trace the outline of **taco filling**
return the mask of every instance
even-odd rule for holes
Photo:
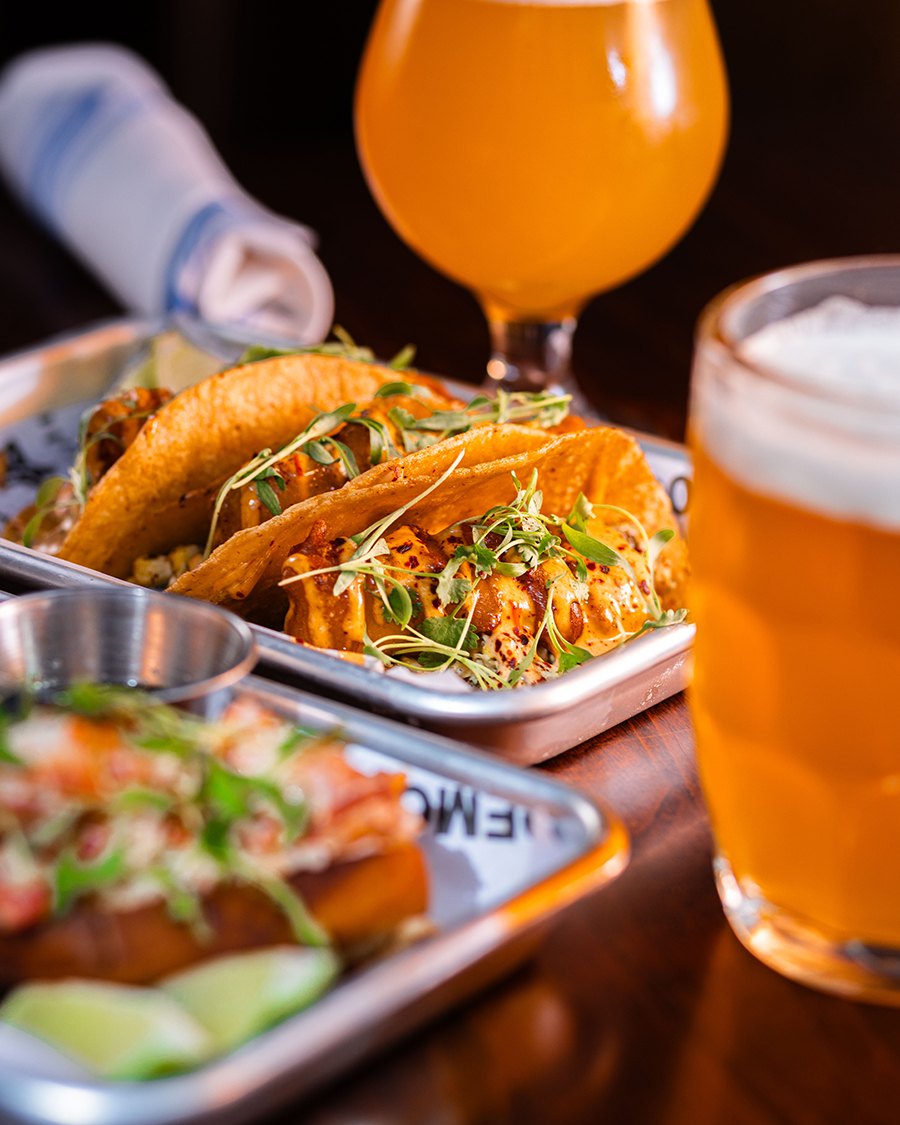
[[[128,389],[103,401],[84,415],[80,430],[77,457],[68,477],[51,477],[41,485],[34,502],[12,519],[4,530],[3,537],[50,554],[57,554],[78,520],[93,489],[133,443],[144,426],[174,396],[166,389],[137,387]]]
[[[685,614],[663,605],[673,600],[657,590],[654,575],[656,558],[675,533],[664,528],[651,537],[635,517],[615,505],[592,505],[581,493],[568,517],[543,514],[536,469],[526,486],[517,480],[515,500],[432,533],[411,522],[392,527],[390,515],[352,538],[329,539],[324,521],[316,522],[307,538],[286,561],[281,584],[290,597],[285,632],[317,647],[372,655],[386,665],[403,664],[422,670],[453,669],[480,689],[503,688],[550,679],[646,630],[678,622]]]

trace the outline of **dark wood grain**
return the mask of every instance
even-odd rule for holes
[[[760,965],[731,937],[719,908],[710,869],[710,833],[697,789],[688,708],[680,697],[549,763],[545,770],[622,812],[635,844],[632,865],[616,884],[567,912],[526,969],[336,1084],[305,1107],[290,1107],[271,1122],[318,1125],[550,1125],[599,1121],[622,1125],[879,1125],[900,1120],[900,1012],[839,1001],[794,986]],[[713,0],[733,81],[733,136],[720,182],[697,225],[667,258],[643,276],[587,306],[576,340],[575,369],[597,404],[619,420],[677,437],[684,427],[693,325],[703,304],[724,286],[752,273],[811,257],[900,249],[900,79],[896,60],[900,22],[895,0],[848,5],[842,0]],[[130,18],[122,7],[111,23],[90,5],[70,9],[53,30],[38,22],[8,30],[7,52],[49,39],[112,35],[144,52],[207,124],[238,177],[268,206],[315,226],[337,292],[337,321],[385,356],[413,340],[423,367],[477,381],[487,356],[487,333],[474,299],[420,262],[391,232],[368,195],[353,153],[350,119],[352,77],[373,3],[297,6],[292,23],[281,4],[185,1],[144,6]],[[118,310],[112,298],[4,195],[0,200],[0,349],[8,350]],[[215,18],[214,53],[200,50],[208,19]]]

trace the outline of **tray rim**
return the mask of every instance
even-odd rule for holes
[[[302,1097],[362,1059],[381,1050],[453,1003],[455,998],[430,1002],[437,989],[448,988],[487,959],[522,940],[576,901],[601,888],[619,874],[629,860],[629,839],[620,819],[573,788],[535,771],[523,771],[489,754],[313,694],[250,675],[235,690],[283,712],[304,708],[304,721],[323,719],[323,725],[339,724],[349,740],[363,744],[373,734],[392,740],[398,762],[425,767],[449,780],[536,807],[542,803],[564,812],[584,830],[583,842],[574,857],[493,908],[392,955],[351,978],[321,1000],[237,1050],[190,1073],[138,1083],[86,1082],[26,1076],[0,1066],[0,1110],[35,1125],[172,1125],[186,1121],[244,1119],[293,1095]],[[313,1028],[314,1050],[297,1058],[297,1043]],[[363,1034],[348,1042],[345,1027],[360,1027],[359,1011],[366,1012]],[[478,985],[460,990],[460,1001]]]

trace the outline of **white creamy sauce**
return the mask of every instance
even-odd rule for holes
[[[701,347],[695,364],[693,414],[694,429],[708,452],[727,472],[746,487],[837,518],[849,518],[883,527],[900,528],[900,308],[871,307],[846,298],[835,298],[765,328],[741,343],[738,353],[749,364],[792,381],[788,384],[766,379],[731,362],[720,376],[712,351]]]

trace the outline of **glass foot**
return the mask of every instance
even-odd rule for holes
[[[783,975],[806,986],[847,998],[885,1005],[900,1006],[900,949],[871,946],[858,941],[836,941],[811,924],[809,920],[795,916],[768,902],[754,885],[736,878],[727,860],[720,856],[714,860],[715,876],[720,899],[731,928],[745,947],[766,965]]]

